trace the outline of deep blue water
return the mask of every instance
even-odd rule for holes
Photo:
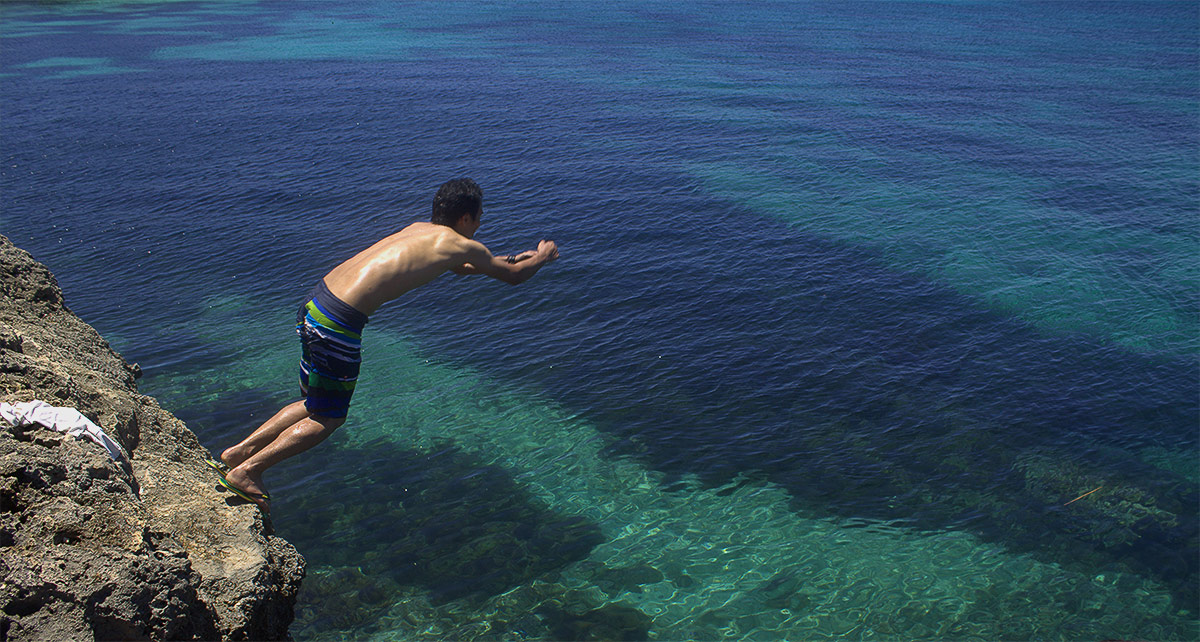
[[[440,182],[469,174],[485,188],[484,243],[500,254],[556,239],[563,257],[520,288],[450,275],[380,310],[368,326],[364,370],[350,421],[331,442],[270,472],[274,525],[311,563],[293,634],[300,638],[764,638],[1196,639],[1200,601],[1200,368],[1200,5],[1192,2],[987,3],[674,3],[635,1],[609,3],[150,2],[0,5],[0,231],[55,270],[71,307],[147,373],[141,384],[215,450],[239,438],[295,394],[291,309],[332,265],[426,212]]]

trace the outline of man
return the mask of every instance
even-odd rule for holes
[[[208,462],[221,473],[220,482],[229,490],[268,511],[270,499],[261,480],[265,470],[320,443],[344,423],[359,369],[361,334],[369,316],[386,303],[450,270],[458,274],[482,274],[516,285],[532,277],[541,267],[559,257],[555,242],[543,239],[535,250],[508,257],[494,257],[484,245],[473,240],[482,216],[482,191],[472,179],[454,179],[442,185],[434,198],[431,222],[417,222],[380,241],[333,269],[318,283],[297,315],[297,331],[301,339],[300,383],[303,399],[284,407],[241,442],[223,451],[219,461]]]

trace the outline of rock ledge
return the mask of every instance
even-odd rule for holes
[[[42,400],[52,405],[75,407],[120,442],[131,455],[131,466],[114,462],[100,446],[43,428],[17,429],[0,421],[0,640],[159,639],[286,639],[306,563],[292,545],[276,536],[258,509],[216,489],[214,473],[203,463],[206,453],[192,431],[148,396],[138,394],[135,382],[141,371],[118,355],[96,331],[65,307],[62,293],[49,269],[0,235],[0,403]]]

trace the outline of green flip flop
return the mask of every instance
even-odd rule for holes
[[[221,478],[224,478],[231,469],[227,464],[210,457],[206,459],[206,464],[213,468],[219,474]]]
[[[256,503],[260,500],[270,502],[270,497],[268,493],[257,494],[237,488],[228,482],[223,475],[218,481],[224,487],[245,500]]]

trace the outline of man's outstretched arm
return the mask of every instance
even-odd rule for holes
[[[514,256],[511,261],[507,257],[495,257],[482,244],[472,241],[467,253],[467,259],[462,266],[450,269],[455,273],[464,275],[483,274],[513,285],[519,284],[529,279],[544,265],[558,258],[557,244],[553,241],[542,239],[536,251],[526,251]]]

